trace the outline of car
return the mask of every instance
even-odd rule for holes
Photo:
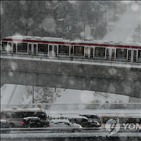
[[[72,123],[68,120],[66,119],[61,119],[63,120],[60,119],[56,120],[58,119],[54,120],[51,120],[49,126],[50,128],[61,129],[61,131],[74,131],[72,132],[77,131],[81,132],[80,131],[82,130],[82,126],[80,124]]]
[[[78,116],[71,116],[68,118],[70,122],[79,124],[83,127],[100,127],[101,126],[99,122],[97,121],[93,121],[87,118],[88,117]]]
[[[80,114],[79,116],[87,117],[88,118],[94,120],[92,119],[96,120],[100,120],[100,117],[97,115],[85,114]]]
[[[11,128],[9,123],[5,120],[0,120],[0,133],[10,133],[11,132]]]
[[[78,115],[84,117],[85,117],[89,119],[89,121],[91,121],[94,125],[95,123],[95,127],[100,127],[101,125],[101,119],[98,115],[84,114],[80,115],[82,114]]]
[[[22,126],[25,128],[36,128],[45,127],[49,127],[49,121],[40,119],[39,117],[26,117],[24,118],[23,118],[22,122]]]

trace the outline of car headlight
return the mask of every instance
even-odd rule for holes
[[[100,123],[98,122],[94,122],[98,125],[100,125]]]
[[[98,125],[100,125],[98,121],[97,124]]]
[[[79,128],[82,128],[82,126],[79,126]]]

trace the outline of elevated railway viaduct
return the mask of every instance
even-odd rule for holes
[[[56,60],[46,59],[46,60],[39,58],[41,59],[34,59],[36,58],[31,59],[19,58],[12,58],[1,57],[1,84],[9,84],[26,85],[39,86],[43,87],[45,86],[70,89],[86,90],[103,92],[119,94],[128,96],[141,98],[141,67],[138,63],[138,65],[130,65],[124,64],[120,65],[115,63],[103,63],[87,62],[75,61],[67,60],[69,61]]]

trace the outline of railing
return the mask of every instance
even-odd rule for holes
[[[136,62],[129,62],[126,60],[109,60],[97,58],[88,58],[86,59],[85,57],[81,56],[82,57],[78,56],[74,56],[72,57],[68,56],[64,56],[60,55],[56,57],[55,56],[41,55],[29,55],[26,53],[20,53],[16,54],[1,52],[1,58],[4,57],[12,57],[14,58],[19,57],[23,59],[40,59],[38,60],[48,59],[52,61],[52,60],[69,61],[73,62],[74,61],[78,61],[82,63],[82,62],[95,63],[99,63],[103,64],[108,63],[112,65],[115,64],[113,65],[117,64],[121,64],[124,65],[124,64],[128,65],[127,64],[131,66],[135,65],[140,66],[141,64],[141,60],[140,60]]]

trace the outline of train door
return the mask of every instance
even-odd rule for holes
[[[109,60],[115,60],[116,53],[116,49],[114,48],[106,48],[106,59]]]
[[[58,55],[58,45],[54,45],[54,56],[57,57]]]
[[[70,55],[71,56],[75,55],[74,54],[74,46],[70,46],[70,51],[69,49]]]
[[[30,42],[28,45],[28,54],[31,55],[32,53],[32,44]]]
[[[90,47],[90,58],[94,58],[94,47]]]
[[[132,50],[130,49],[128,49],[128,50],[127,54],[128,53],[127,55],[127,59],[130,63],[132,59]]]
[[[7,45],[7,52],[12,53],[13,53],[13,47],[12,42],[8,42]]]
[[[89,47],[85,47],[84,57],[87,59],[90,58],[90,48]]]
[[[116,49],[115,48],[111,48],[111,60],[115,60],[116,56]]]
[[[133,62],[136,62],[137,60],[137,50],[135,49],[133,49]]]
[[[69,49],[69,55],[72,62],[74,55],[74,46],[70,46]]]
[[[128,49],[127,61],[128,60],[130,62],[136,62],[138,57],[138,53],[136,49],[130,50],[132,49]]]
[[[33,44],[32,55],[36,56],[37,54],[37,44]]]
[[[49,56],[53,56],[53,51],[54,47],[53,44],[49,44],[48,48],[49,46],[49,50],[48,54]]]
[[[13,53],[15,54],[17,51],[17,44],[15,43],[13,43]]]

